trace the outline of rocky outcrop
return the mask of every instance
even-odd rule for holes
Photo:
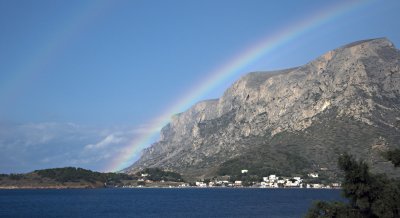
[[[256,160],[258,164],[253,167],[281,170],[291,163],[282,160],[290,158],[297,158],[307,162],[301,170],[305,171],[316,170],[323,168],[331,170],[333,176],[336,172],[336,156],[346,151],[353,152],[356,156],[363,157],[378,171],[387,170],[392,166],[383,160],[379,154],[384,150],[400,146],[400,53],[388,39],[380,38],[352,43],[329,52],[304,66],[273,72],[254,72],[246,75],[232,85],[220,99],[199,102],[187,111],[173,116],[172,121],[162,129],[160,141],[145,149],[141,158],[125,171],[131,172],[148,167],[160,167],[180,172],[188,176],[200,177],[213,175],[219,172],[220,168],[244,157]],[[359,140],[358,136],[367,140]],[[282,162],[282,166],[275,165]],[[284,140],[278,140],[284,136]]]

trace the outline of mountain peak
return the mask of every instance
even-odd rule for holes
[[[214,176],[229,169],[243,167],[253,170],[264,169],[269,172],[283,172],[300,173],[304,171],[312,172],[324,168],[329,169],[328,177],[337,174],[336,159],[340,153],[349,152],[358,157],[365,157],[375,170],[390,170],[379,154],[383,151],[397,146],[400,129],[400,53],[387,38],[379,38],[354,42],[328,52],[310,63],[294,68],[270,72],[266,71],[255,72],[245,75],[228,88],[219,100],[200,102],[172,119],[171,123],[163,128],[161,140],[145,150],[143,155],[127,172],[147,167],[159,167],[176,171],[190,177]],[[298,159],[305,163],[298,169]]]
[[[394,47],[394,45],[390,40],[385,37],[381,37],[381,38],[368,39],[364,40],[356,41],[345,45],[339,48],[351,48],[351,47],[363,45],[364,46],[380,46],[384,47],[388,46],[390,47]]]

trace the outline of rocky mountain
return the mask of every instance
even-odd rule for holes
[[[400,52],[387,38],[380,38],[355,42],[331,51],[303,66],[272,72],[255,72],[245,75],[231,86],[220,99],[209,100],[200,102],[184,112],[173,116],[171,122],[162,129],[160,140],[144,150],[140,159],[124,171],[133,172],[150,167],[158,167],[179,172],[189,178],[201,178],[227,174],[231,175],[237,173],[241,169],[247,169],[251,172],[265,175],[269,173],[292,174],[305,174],[309,172],[319,172],[333,178],[338,175],[337,160],[338,155],[348,152],[367,161],[374,172],[385,172],[395,176],[400,174],[389,162],[383,159],[381,152],[394,148],[400,148]]]

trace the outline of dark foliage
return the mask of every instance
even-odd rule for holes
[[[241,169],[248,169],[251,174],[260,176],[274,174],[285,176],[292,176],[295,174],[299,174],[303,176],[310,172],[316,171],[320,174],[324,173],[326,177],[326,182],[332,182],[337,180],[341,172],[336,165],[338,156],[345,152],[362,155],[366,155],[367,145],[372,144],[377,137],[381,136],[387,140],[388,144],[393,145],[398,142],[399,136],[398,132],[393,130],[380,127],[373,127],[353,119],[347,119],[337,118],[337,112],[333,109],[318,116],[318,120],[311,126],[304,131],[300,132],[282,132],[277,134],[270,138],[268,134],[265,136],[251,136],[241,139],[240,144],[247,145],[245,150],[239,156],[229,159],[222,163],[217,171],[216,175],[239,175]],[[320,172],[320,168],[329,166],[329,170],[324,172]]]
[[[123,180],[136,180],[137,178],[137,177],[123,173],[102,173],[102,175],[106,178],[106,182],[115,184],[119,183]]]
[[[277,174],[282,175],[282,173],[275,168],[270,167],[266,166],[263,166],[263,162],[256,159],[245,158],[239,157],[241,158],[235,158],[230,160],[223,163],[218,170],[217,174],[220,176],[229,175],[231,176],[231,180],[244,180],[246,179],[241,177],[248,177],[248,175],[242,175],[241,170],[245,169],[249,170],[249,174],[254,175],[258,177],[256,180],[262,180],[262,176],[273,174]]]
[[[347,217],[357,218],[362,217],[358,210],[354,209],[348,205],[344,203],[340,202],[326,202],[320,201],[314,203],[313,208],[309,209],[308,213],[306,217],[313,218],[313,217],[334,218],[332,217],[339,218],[349,218]]]
[[[60,182],[78,182],[81,180],[92,182],[98,181],[105,182],[105,177],[100,173],[80,168],[70,167],[67,167],[63,168],[57,168],[51,169],[37,170],[33,172],[36,173],[41,176],[44,177],[50,178]]]
[[[20,180],[24,178],[24,175],[22,174],[10,174],[9,177],[11,180]]]
[[[339,168],[344,171],[345,177],[342,185],[343,191],[343,195],[349,200],[348,204],[336,202],[331,203],[323,202],[317,202],[308,212],[307,217],[400,217],[400,182],[388,178],[384,175],[374,175],[369,173],[368,165],[362,161],[357,161],[351,156],[346,154],[339,157]]]
[[[145,186],[147,184],[143,181],[139,181],[138,180],[137,185],[141,186]]]
[[[285,152],[279,152],[273,153],[266,150],[261,149],[257,152],[252,152],[244,154],[236,158],[234,158],[223,163],[219,168],[217,174],[221,176],[225,175],[229,175],[235,177],[242,177],[241,172],[242,169],[246,169],[249,170],[249,174],[257,177],[260,182],[263,176],[266,176],[271,174],[275,174],[283,176],[291,176],[302,172],[309,167],[308,160],[301,156],[293,153]]]
[[[160,181],[162,180],[167,181],[182,182],[183,180],[182,176],[178,173],[175,172],[165,171],[159,168],[148,168],[136,174],[139,176],[142,174],[148,174],[148,176],[146,178],[153,181]]]
[[[132,179],[132,177],[126,174],[108,173],[101,173],[88,170],[80,168],[70,167],[63,168],[58,168],[39,170],[33,172],[43,177],[53,179],[59,182],[74,182],[85,181],[93,183],[97,182],[108,183],[118,183],[124,179]]]
[[[400,149],[394,149],[396,150],[392,150],[385,153],[384,156],[385,158],[393,163],[395,167],[399,167],[400,165]]]

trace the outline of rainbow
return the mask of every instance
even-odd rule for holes
[[[131,142],[123,153],[115,158],[105,171],[118,171],[127,167],[139,158],[141,151],[146,147],[150,145],[154,142],[154,138],[158,135],[161,128],[169,122],[172,115],[185,110],[197,102],[211,90],[241,72],[245,67],[276,50],[279,47],[293,40],[309,31],[335,19],[355,9],[372,1],[345,1],[339,4],[332,5],[317,12],[276,32],[272,35],[268,35],[264,38],[241,52],[236,56],[226,63],[212,71],[207,78],[196,87],[180,98],[175,102],[162,114],[151,121],[150,126],[151,131],[136,138]]]

